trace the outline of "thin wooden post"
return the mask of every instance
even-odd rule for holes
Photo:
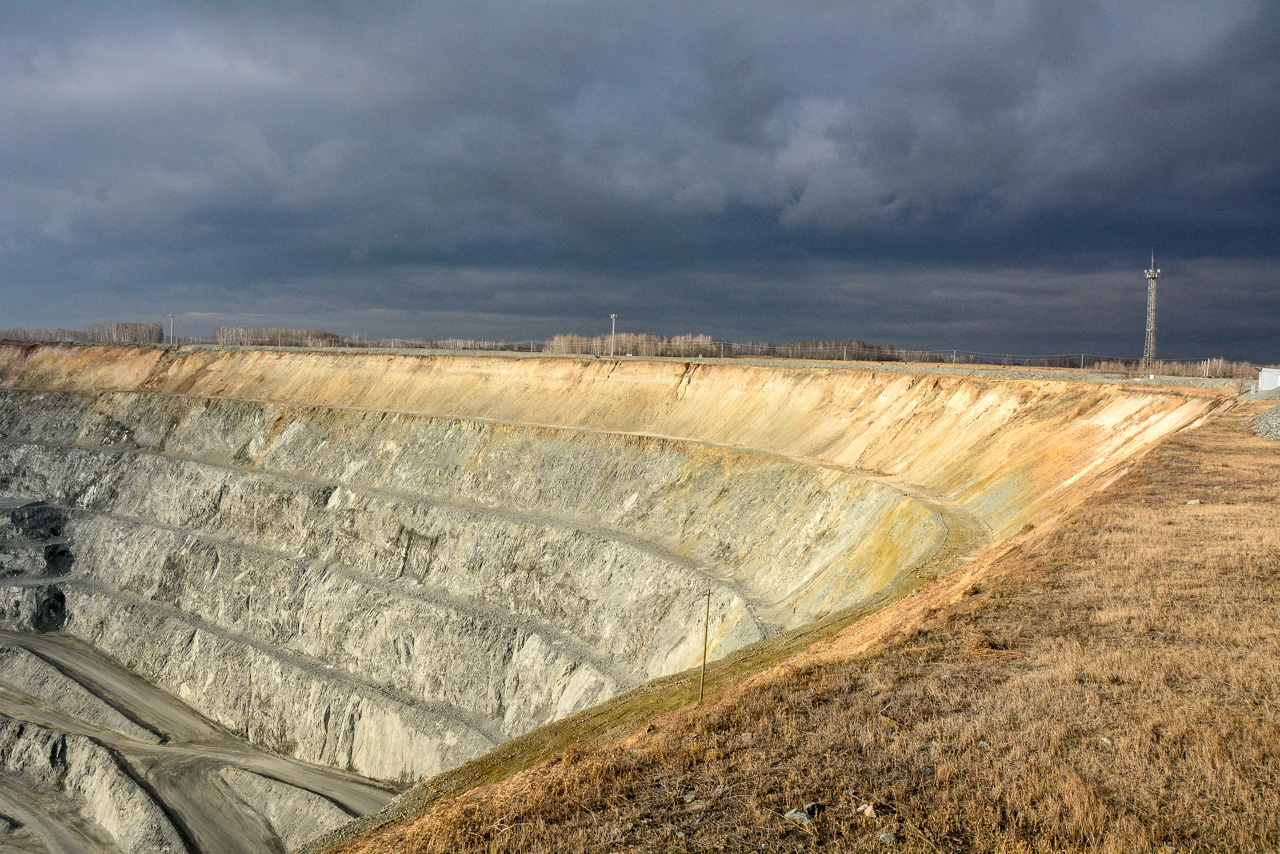
[[[711,593],[711,587],[709,582],[706,597],[706,608],[704,618],[704,641],[700,681],[699,698],[698,702],[701,703],[704,697],[705,689],[705,678],[708,642],[709,630],[709,612]]]

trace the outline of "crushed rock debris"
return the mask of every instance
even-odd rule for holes
[[[1251,427],[1256,434],[1265,439],[1280,440],[1280,405],[1266,411],[1253,420]]]

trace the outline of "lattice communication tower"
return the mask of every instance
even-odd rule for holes
[[[1148,293],[1146,331],[1143,360],[1143,370],[1149,372],[1154,372],[1156,360],[1156,317],[1157,295],[1157,281],[1161,271],[1154,266],[1154,250],[1152,250],[1151,267],[1144,272],[1148,282]]]

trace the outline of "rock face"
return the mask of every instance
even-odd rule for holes
[[[26,818],[23,801],[63,800],[76,807],[87,821],[85,827],[77,829],[86,851],[108,846],[117,851],[141,854],[160,854],[186,851],[186,847],[165,814],[119,766],[109,752],[88,738],[60,733],[0,716],[0,808],[19,814],[15,818]],[[20,785],[25,791],[13,792]]]
[[[221,775],[232,788],[270,822],[286,848],[292,850],[324,832],[347,822],[351,817],[322,797],[267,777],[229,767],[222,770]]]
[[[4,609],[0,616],[0,628],[19,631],[40,632],[56,631],[64,626],[66,617],[66,598],[62,590],[57,585],[41,584],[36,586],[10,587],[6,590]]]
[[[56,628],[65,622],[46,620],[51,601],[64,605],[64,597],[52,601],[47,564],[32,564],[9,576],[7,590],[12,618],[0,632],[0,813],[3,850],[44,852],[281,851],[298,843],[301,835],[320,833],[388,802],[391,792],[344,774],[290,762],[253,747]],[[69,548],[66,516],[44,504],[1,501],[0,526],[8,553],[39,555]],[[27,524],[38,517],[57,524]],[[138,622],[132,632],[147,629]]]
[[[68,679],[52,664],[29,651],[20,647],[0,646],[0,686],[34,699],[71,717],[111,731],[138,742],[154,744],[161,740],[157,734],[135,723],[114,707],[78,683]]]
[[[99,347],[0,346],[0,626],[29,633],[57,631],[78,638],[248,741],[288,757],[403,784],[452,767],[515,735],[581,709],[641,682],[693,666],[701,657],[703,596],[712,590],[712,657],[837,610],[903,592],[972,552],[1108,482],[1128,459],[1211,409],[1212,396],[1064,382],[995,380],[860,370],[687,364],[679,362]]]

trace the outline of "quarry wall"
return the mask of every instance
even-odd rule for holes
[[[0,581],[5,597],[4,627],[26,631],[60,630],[84,641],[253,743],[291,757],[402,784],[455,766],[509,737],[701,660],[703,596],[712,589],[712,657],[947,571],[983,545],[1052,515],[1112,479],[1133,456],[1208,412],[1220,399],[1205,391],[1141,389],[1084,382],[909,374],[876,367],[774,366],[646,360],[27,345],[0,345],[0,500],[13,511],[0,524]],[[19,527],[45,519],[41,546],[22,545]]]

